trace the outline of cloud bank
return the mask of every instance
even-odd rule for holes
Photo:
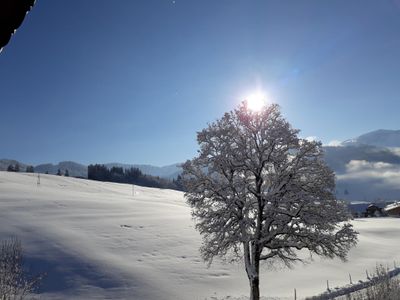
[[[338,187],[348,190],[350,193],[349,198],[353,198],[356,194],[358,198],[373,200],[379,198],[384,199],[396,199],[400,198],[400,165],[383,162],[371,162],[364,160],[351,160],[346,166],[346,173],[337,175],[337,181]]]

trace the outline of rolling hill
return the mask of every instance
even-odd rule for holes
[[[182,192],[136,187],[133,196],[131,185],[109,183],[51,175],[42,175],[38,186],[36,174],[0,172],[0,240],[16,235],[22,241],[26,263],[34,273],[48,272],[41,289],[41,299],[105,299],[178,300],[232,297],[248,294],[248,283],[242,264],[226,264],[217,259],[209,269],[203,262],[198,253],[202,238],[194,228],[194,224]],[[399,261],[400,235],[399,231],[400,219],[374,219],[370,218],[352,222],[360,235],[359,245],[349,253],[349,261],[345,263],[338,260],[321,260],[315,257],[313,262],[304,266],[299,264],[294,270],[262,268],[261,287],[262,295],[284,299],[293,299],[293,289],[296,288],[299,299],[325,291],[327,279],[332,287],[346,284],[350,272],[354,281],[365,280],[365,269],[374,270],[377,262],[392,265],[394,260]]]

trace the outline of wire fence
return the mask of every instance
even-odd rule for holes
[[[360,291],[376,284],[379,282],[380,278],[378,270],[378,265],[377,268],[377,274],[369,274],[367,269],[366,272],[366,281],[359,280],[357,283],[353,283],[350,273],[349,276],[350,283],[347,285],[342,287],[338,287],[331,289],[329,285],[329,281],[327,279],[327,290],[324,292],[316,296],[306,298],[306,300],[329,300],[334,299],[338,297],[344,296]],[[386,266],[386,273],[388,278],[392,278],[400,274],[400,267],[396,267],[396,262],[394,262],[394,266],[391,270]],[[296,289],[295,291],[294,299],[297,300]]]

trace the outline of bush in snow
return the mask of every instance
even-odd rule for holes
[[[372,281],[372,285],[368,287],[364,290],[358,292],[351,296],[347,296],[349,300],[400,300],[400,280],[397,278],[391,278],[387,271],[383,266],[376,267],[376,275]]]
[[[20,241],[14,238],[2,242],[0,246],[0,300],[23,299],[27,299],[30,293],[32,293],[37,287],[42,277],[43,276],[37,276],[33,278],[27,276],[27,275],[23,268],[23,264],[22,249]]]

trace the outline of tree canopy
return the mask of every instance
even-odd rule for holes
[[[305,257],[299,254],[299,250],[307,249],[310,253],[330,258],[338,257],[344,260],[348,251],[357,242],[357,234],[348,222],[350,216],[345,205],[335,198],[335,182],[334,173],[328,168],[323,159],[322,146],[320,142],[304,140],[298,137],[299,130],[293,129],[289,123],[283,118],[277,105],[266,106],[259,112],[249,110],[244,101],[237,109],[228,113],[198,133],[199,155],[183,165],[185,185],[187,190],[186,196],[199,230],[203,237],[203,244],[200,250],[205,261],[212,263],[213,258],[217,256],[229,259],[231,261],[244,260],[251,290],[251,300],[259,299],[259,269],[261,260],[272,263],[281,262],[290,267],[295,261],[305,261]]]

